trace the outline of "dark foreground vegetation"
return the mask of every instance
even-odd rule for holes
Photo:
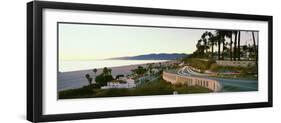
[[[197,86],[188,86],[190,87],[183,85],[173,85],[168,83],[164,80],[159,78],[153,81],[146,83],[135,88],[123,89],[100,89],[99,85],[95,84],[88,85],[78,89],[72,89],[64,91],[59,92],[59,99],[63,99],[84,98],[105,97],[111,97],[130,96],[136,96],[157,95],[172,95],[175,91],[179,94],[203,93],[207,93],[212,92],[212,91],[206,88],[201,87]]]

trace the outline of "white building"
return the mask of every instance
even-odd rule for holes
[[[105,89],[116,88],[132,88],[136,87],[135,81],[133,79],[127,78],[126,79],[124,78],[121,79],[126,81],[122,82],[109,82],[108,81],[107,86],[102,86],[101,89]]]

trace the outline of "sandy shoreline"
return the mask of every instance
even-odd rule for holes
[[[57,84],[58,91],[62,91],[63,90],[79,88],[89,84],[86,78],[85,77],[86,74],[90,74],[93,78],[93,84],[95,81],[95,73],[91,70],[87,69],[89,70],[85,70],[66,72],[62,72],[58,73],[58,86]],[[116,67],[111,67],[112,71],[113,78],[114,77],[117,75],[123,74],[124,75],[130,74],[132,69],[136,69],[139,65],[140,66],[146,67],[147,64],[138,64],[136,65],[132,65]],[[103,68],[99,68],[101,69],[96,69],[98,70],[96,74],[97,75],[101,74]]]

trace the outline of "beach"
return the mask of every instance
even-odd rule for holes
[[[67,72],[59,72],[58,75],[58,87],[57,85],[58,91],[61,91],[71,89],[80,88],[84,86],[89,84],[86,78],[85,77],[86,74],[90,74],[93,78],[92,84],[93,83],[95,83],[95,73],[91,70],[93,69],[89,69],[87,70],[83,70]],[[132,73],[131,70],[135,69],[139,66],[147,67],[145,66],[148,64],[140,64],[136,65],[131,65],[116,67],[110,67],[112,70],[112,76],[114,77],[117,75],[124,74],[122,75],[127,75]],[[103,68],[99,68],[101,69],[96,69],[98,70],[96,74],[97,75],[101,74],[103,70]]]

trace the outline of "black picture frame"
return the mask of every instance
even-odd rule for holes
[[[146,8],[134,7],[118,6],[100,5],[86,4],[74,3],[52,2],[38,1],[35,1],[27,3],[27,120],[34,122],[57,121],[69,120],[90,119],[96,118],[119,117],[127,116],[148,115],[160,114],[181,113],[190,112],[209,111],[218,110],[241,109],[250,108],[269,107],[273,107],[273,97],[272,93],[273,81],[272,67],[273,63],[272,49],[273,43],[273,16],[256,15],[240,14],[226,13],[208,12],[196,11],[176,10],[166,9]],[[42,10],[46,8],[57,9],[76,10],[95,11],[112,12],[125,13],[140,14],[159,15],[180,16],[212,18],[228,19],[249,20],[264,21],[268,22],[268,91],[268,101],[265,102],[251,103],[231,104],[217,105],[197,106],[185,107],[161,108],[153,109],[126,110],[118,111],[94,112],[86,113],[76,113],[52,115],[45,115],[42,113],[43,109],[43,97],[42,92],[43,88],[42,79],[43,70],[42,63],[42,44],[42,19],[43,15]]]

